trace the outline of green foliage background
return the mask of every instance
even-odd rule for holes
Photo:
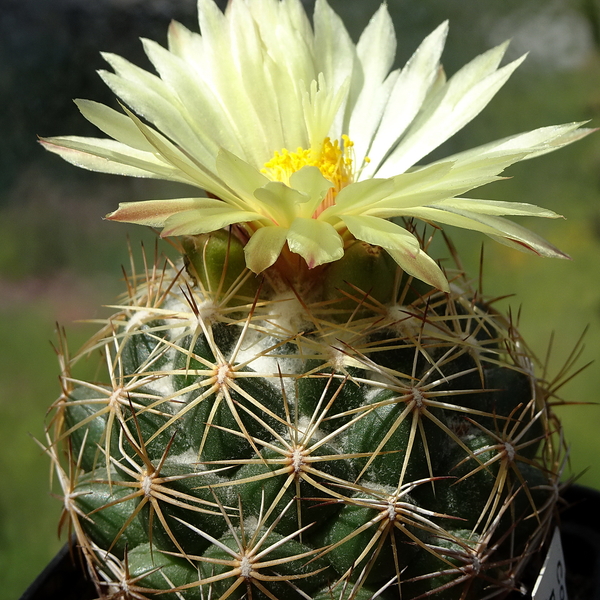
[[[32,438],[43,439],[44,412],[59,393],[57,364],[50,342],[55,339],[55,321],[67,326],[70,345],[76,349],[94,327],[71,322],[104,314],[101,305],[113,303],[120,290],[121,264],[128,264],[126,235],[137,252],[141,239],[152,252],[153,232],[102,222],[101,217],[122,201],[181,194],[165,184],[125,180],[80,171],[43,152],[36,144],[35,135],[94,134],[71,103],[71,97],[86,97],[116,105],[92,70],[103,67],[98,50],[115,50],[141,65],[144,61],[136,38],[141,35],[164,41],[167,23],[171,15],[195,28],[193,0],[173,0],[170,13],[166,2],[107,0],[95,3],[74,0],[49,3],[9,0],[0,25],[0,130],[4,136],[0,154],[0,498],[0,600],[17,598],[63,543],[55,533],[62,504],[49,494],[49,464]],[[449,74],[482,51],[510,36],[519,51],[531,47],[531,56],[481,115],[441,149],[444,154],[539,126],[588,119],[597,127],[600,108],[599,4],[594,0],[488,0],[389,0],[399,39],[399,64],[403,64],[422,38],[446,17],[452,21],[444,62]],[[587,326],[585,349],[579,366],[598,358],[600,347],[600,139],[596,134],[562,151],[510,168],[509,179],[479,191],[482,197],[536,203],[566,215],[567,221],[531,222],[527,224],[572,256],[574,261],[542,260],[486,241],[483,268],[483,291],[490,296],[514,295],[500,304],[521,315],[520,328],[529,344],[543,361],[552,331],[555,335],[549,373],[557,373]],[[592,365],[561,389],[565,401],[582,404],[560,408],[572,449],[569,474],[581,474],[580,482],[600,489],[600,412],[596,405],[600,380],[598,365]],[[355,35],[363,28],[379,0],[330,0]],[[448,230],[459,250],[468,273],[477,278],[482,236]]]

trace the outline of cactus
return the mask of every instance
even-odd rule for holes
[[[224,17],[210,0],[199,1],[201,37],[174,23],[169,34],[169,52],[146,40],[145,49],[161,76],[155,77],[114,56],[106,56],[116,72],[102,76],[128,106],[124,115],[95,103],[78,101],[82,113],[114,140],[67,137],[44,139],[44,146],[80,166],[113,173],[157,177],[190,183],[209,191],[209,197],[126,203],[107,218],[163,227],[163,235],[178,235],[179,262],[156,257],[126,278],[126,295],[86,345],[71,357],[62,334],[59,349],[62,389],[48,425],[48,451],[64,494],[64,523],[75,535],[100,598],[364,600],[424,597],[474,599],[503,595],[516,588],[530,557],[545,543],[558,496],[563,450],[560,425],[549,404],[554,388],[535,373],[535,360],[511,320],[475,291],[460,267],[443,269],[427,253],[430,239],[418,229],[414,217],[478,230],[517,248],[546,256],[565,257],[559,250],[501,215],[559,216],[531,205],[467,199],[455,196],[494,180],[511,163],[554,150],[589,133],[578,124],[541,128],[424,166],[413,166],[481,110],[521,61],[498,68],[505,45],[481,55],[447,82],[438,64],[447,28],[445,23],[425,40],[401,73],[388,73],[393,34],[386,6],[381,6],[355,47],[326,1],[317,0],[313,32],[298,0],[232,0]],[[265,112],[274,99],[280,112],[277,141],[251,132],[261,114],[265,133],[273,124]],[[78,375],[79,362],[97,360],[97,377],[91,381]],[[399,120],[395,103],[414,93]],[[281,53],[284,38],[298,51]]]
[[[243,263],[241,242],[224,231],[185,239],[187,269],[157,263],[127,280],[127,299],[75,357],[63,360],[63,392],[53,409],[54,449],[68,444],[70,478],[65,476],[65,507],[101,593],[107,595],[128,584],[132,597],[201,598],[373,598],[416,597],[439,589],[439,598],[479,597],[512,589],[530,554],[540,546],[550,525],[559,487],[560,427],[548,406],[549,387],[535,377],[532,360],[514,325],[471,291],[460,271],[452,274],[450,295],[431,289],[425,293],[378,249],[358,241],[342,260],[315,273],[305,269],[299,281],[284,283],[271,271],[259,282]],[[78,360],[98,355],[98,380],[79,380],[72,372]],[[368,291],[351,280],[356,260],[376,275]]]

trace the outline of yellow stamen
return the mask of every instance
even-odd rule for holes
[[[265,164],[261,172],[274,181],[280,181],[288,185],[291,175],[305,166],[316,166],[327,179],[332,182],[332,187],[313,216],[315,217],[328,207],[334,204],[337,193],[344,187],[353,181],[353,158],[352,149],[354,144],[346,135],[342,135],[342,147],[339,140],[331,141],[329,137],[325,138],[320,148],[313,147],[306,149],[300,147],[294,152],[284,149],[275,152],[273,158]]]

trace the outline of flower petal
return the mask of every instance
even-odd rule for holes
[[[448,31],[448,22],[444,22],[424,40],[400,73],[391,92],[386,109],[368,154],[371,161],[364,171],[362,177],[372,176],[378,169],[383,159],[402,136],[422,107],[424,99],[434,83],[439,69],[439,62]],[[403,172],[403,168],[395,171],[395,173]],[[389,169],[386,176],[384,172],[383,177],[391,175]]]
[[[259,129],[258,135],[260,143],[266,153],[271,153],[273,145],[280,147],[284,144],[281,122],[277,117],[277,94],[273,93],[272,87],[275,83],[271,76],[273,72],[273,61],[265,49],[247,2],[232,2],[228,8],[227,14],[229,35],[230,53],[237,65],[239,85],[243,89],[248,108],[257,119],[256,125]],[[261,118],[265,115],[272,115],[269,119]],[[260,88],[267,83],[267,89]],[[258,156],[258,147],[255,155]],[[260,164],[265,161],[259,160]],[[251,154],[248,159],[252,158]]]
[[[325,177],[317,167],[309,166],[305,166],[290,176],[290,186],[295,189],[307,195],[310,201],[301,207],[303,213],[298,216],[311,217],[328,192],[332,187],[332,183]]]
[[[550,210],[527,203],[498,201],[464,198],[452,198],[435,204],[434,208],[463,211],[486,215],[502,216],[506,215],[519,216],[531,216],[547,218],[561,218],[562,216]]]
[[[518,59],[499,69],[497,67],[506,49],[507,44],[503,44],[479,56],[456,73],[439,91],[436,97],[431,99],[412,124],[406,135],[376,173],[377,177],[388,177],[405,171],[431,152],[477,116],[499,90],[525,57]]]
[[[307,147],[308,141],[300,99],[308,84],[317,78],[318,73],[315,68],[313,56],[314,46],[314,34],[305,10],[300,0],[288,0],[284,2],[263,1],[247,3],[248,8],[252,14],[256,28],[259,32],[269,58],[273,61],[272,68],[268,73],[274,91],[272,100],[276,103],[275,115],[279,115],[282,129],[283,143],[279,146],[273,143],[273,149]],[[257,93],[264,94],[262,84],[256,87]],[[258,74],[265,72],[263,68],[256,70]]]
[[[206,164],[210,164],[214,158],[214,149],[205,146],[194,133],[194,129],[181,103],[162,79],[145,71],[119,56],[111,54],[102,54],[116,72],[98,71],[102,78],[115,94],[137,114],[145,118],[174,143]]]
[[[409,216],[413,214],[410,209],[414,207],[447,203],[448,199],[499,179],[504,169],[514,163],[527,157],[530,151],[536,152],[536,148],[528,148],[517,145],[514,149],[498,150],[488,153],[484,151],[479,154],[458,155],[392,178],[394,189],[385,197],[371,199],[367,197],[353,206],[352,210],[355,214],[360,206],[364,214],[386,218],[397,216]],[[513,214],[524,214],[543,216],[551,215],[527,210],[523,213],[519,211]],[[510,214],[509,202],[505,204],[500,212],[488,214]],[[478,201],[468,207],[476,212]],[[495,204],[491,202],[480,205],[491,207]],[[469,200],[460,200],[461,204]]]
[[[276,96],[275,81],[272,75],[272,62],[256,39],[256,27],[247,8],[239,6],[231,8],[225,16],[212,0],[199,0],[198,5],[199,20],[204,46],[203,68],[206,81],[224,108],[237,132],[238,140],[243,148],[242,158],[257,168],[272,157],[273,149],[270,142],[277,143],[282,140],[280,127],[278,123],[279,113],[275,111],[275,105],[268,99]],[[274,128],[266,124],[265,114],[269,114],[269,121],[275,121]],[[273,140],[268,139],[268,131],[277,132]]]
[[[389,73],[395,60],[396,45],[396,37],[393,23],[386,4],[384,2],[370,20],[367,26],[361,35],[356,47],[358,57],[363,67],[365,79],[365,88],[370,81],[382,82]]]
[[[201,163],[185,154],[180,148],[172,143],[166,138],[141,121],[136,115],[124,107],[124,111],[155,150],[164,160],[196,182],[196,184],[203,188],[218,194],[221,190],[221,186],[213,173]]]
[[[202,71],[202,58],[204,54],[204,43],[202,37],[199,33],[193,32],[177,21],[171,21],[168,30],[168,47],[169,51],[186,62],[195,71]]]
[[[330,90],[324,75],[320,72],[317,80],[313,80],[307,90],[302,92],[302,100],[303,114],[310,146],[316,149],[321,147],[325,138],[331,135],[339,139],[339,127],[336,134],[330,131],[336,127],[331,126],[342,105],[346,102],[350,83],[349,79],[345,80],[334,93]]]
[[[232,224],[258,220],[262,217],[256,213],[243,211],[238,210],[224,203],[220,203],[221,206],[209,208],[194,209],[173,214],[165,221],[164,228],[161,233],[161,237],[181,235],[195,235],[203,233],[209,233],[228,226]]]
[[[272,265],[277,260],[286,241],[288,233],[288,229],[284,227],[272,226],[267,226],[258,229],[251,237],[244,249],[246,262],[247,267],[255,273],[260,273]]]
[[[472,166],[479,160],[491,155],[502,156],[508,156],[512,155],[517,157],[514,162],[518,160],[527,160],[553,151],[580,139],[596,130],[582,127],[584,121],[553,126],[544,127],[511,136],[458,153],[444,159],[451,160],[466,167]]]
[[[163,227],[168,218],[177,213],[193,210],[202,210],[216,208],[224,205],[222,201],[205,198],[182,198],[184,199],[162,200],[156,200],[120,203],[118,209],[104,217],[107,219],[122,222],[135,223],[155,227]]]
[[[259,188],[264,186],[270,181],[255,168],[240,158],[225,149],[221,149],[216,160],[216,166],[217,172],[221,180],[227,182],[228,187],[235,191],[240,200],[230,200],[231,204],[236,204],[241,208],[259,211],[260,207],[254,196],[254,191]]]
[[[58,136],[49,138],[43,138],[39,141],[46,149],[60,156],[66,161],[79,167],[98,172],[145,178],[157,178],[186,183],[194,185],[196,182],[172,165],[151,153],[135,149],[113,140],[109,139],[72,136]]]
[[[419,249],[417,253],[414,253],[408,248],[403,251],[398,250],[386,249],[386,250],[399,266],[408,274],[427,283],[432,286],[445,292],[449,292],[450,290],[447,280],[443,272],[440,268],[427,253]]]
[[[362,216],[340,215],[340,218],[348,228],[354,237],[372,245],[380,246],[387,249],[403,250],[408,247],[416,254],[419,249],[419,243],[417,239],[404,228],[392,222],[380,218],[368,216]]]
[[[410,210],[411,215],[423,219],[481,232],[501,243],[520,250],[533,253],[540,256],[558,258],[570,258],[566,254],[533,232],[511,221],[498,216],[486,214],[479,214],[473,211],[463,210],[457,208],[429,206]]]
[[[123,144],[142,151],[149,152],[153,152],[154,148],[149,144],[147,140],[131,120],[126,115],[100,103],[87,100],[77,99],[75,103],[84,117],[90,122],[112,138]]]
[[[448,197],[448,193],[444,191],[442,195],[437,192],[432,197],[429,189],[451,170],[452,163],[434,165],[390,179],[373,179],[365,180],[344,188],[338,195],[336,199],[337,212],[356,214],[369,214],[375,216],[383,216],[375,213],[380,207],[397,209],[399,204],[403,208],[415,204],[428,203],[441,197]],[[421,201],[422,195],[425,195],[425,200]],[[397,216],[395,212],[390,216]]]
[[[342,239],[331,224],[314,219],[298,218],[292,222],[287,235],[287,240],[290,250],[302,256],[306,261],[309,268],[313,268],[318,265],[338,260],[344,255]]]
[[[255,190],[254,194],[262,206],[264,214],[268,214],[275,224],[284,227],[289,227],[300,211],[299,205],[306,203],[310,200],[308,195],[297,190],[293,189],[281,182],[270,182],[264,186]]]
[[[390,75],[395,56],[396,46],[396,38],[392,21],[386,5],[382,4],[361,35],[356,48],[359,64],[354,70],[347,110],[345,128],[354,144],[355,165],[357,169],[361,168],[386,106],[398,72]]]
[[[243,154],[243,149],[239,139],[239,132],[233,124],[233,120],[206,81],[201,77],[201,73],[193,71],[184,60],[152,41],[143,39],[144,50],[155,68],[180,103],[180,111],[185,115],[185,119],[195,136],[206,150],[211,158],[215,156],[219,148],[223,147],[237,154]],[[208,159],[199,155],[198,158]]]
[[[449,291],[447,280],[439,266],[421,248],[417,238],[401,226],[386,220],[373,217],[354,217],[345,215],[340,217],[348,227],[349,231],[357,238],[370,244],[383,247],[406,273],[418,278],[435,287],[444,291]]]
[[[335,94],[344,89],[343,97],[339,99],[340,110],[335,121],[332,125],[330,133],[336,138],[340,138],[349,88],[349,83],[352,79],[354,64],[357,59],[355,47],[341,19],[331,8],[325,0],[316,0],[313,19],[314,25],[314,58],[317,73],[322,73],[331,93]]]
[[[362,214],[366,212],[366,208],[379,201],[389,196],[394,190],[394,182],[390,179],[368,179],[350,185],[342,189],[337,195],[335,205],[328,208],[322,213],[321,218],[327,218],[330,216],[341,214]]]
[[[270,182],[254,191],[254,195],[261,205],[261,211],[279,225],[289,227],[296,217],[311,218],[332,185],[330,181],[325,178],[317,167],[306,166],[291,175],[289,186],[281,182],[275,181]]]
[[[365,213],[385,218],[409,215],[411,207],[415,207],[436,204],[447,199],[500,179],[499,174],[508,166],[523,157],[522,153],[518,155],[503,156],[484,156],[478,159],[470,166],[451,161],[441,161],[397,176],[392,179],[394,188],[387,197],[365,206]]]

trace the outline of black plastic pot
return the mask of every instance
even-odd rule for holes
[[[567,590],[569,600],[600,600],[600,491],[573,484],[564,492],[563,497],[566,508],[561,512],[561,539],[564,552],[567,572]],[[26,591],[20,600],[94,600],[97,595],[94,587],[86,576],[84,568],[78,556],[72,556],[66,545],[49,564]],[[510,600],[527,600],[527,597],[515,592],[510,595]]]
[[[578,485],[574,485],[565,490],[563,497],[568,506],[561,514],[561,539],[564,553],[567,572],[567,588],[569,600],[600,600],[600,491]]]
[[[95,588],[87,576],[81,557],[77,551],[71,551],[67,543],[44,569],[23,594],[20,600],[91,600],[98,597]]]

